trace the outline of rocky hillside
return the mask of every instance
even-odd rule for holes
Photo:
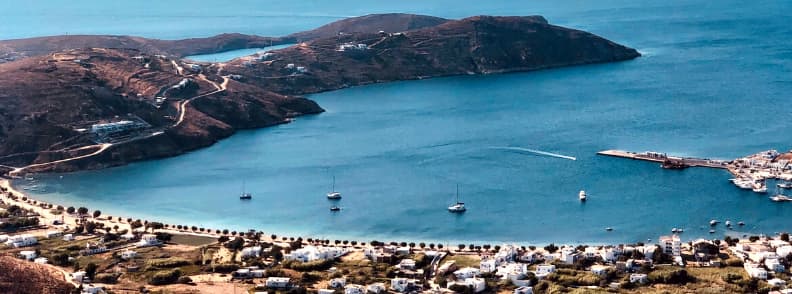
[[[540,16],[516,17],[479,16],[458,20],[403,14],[365,16],[337,22],[310,31],[279,38],[229,34],[206,38],[170,41],[118,36],[67,36],[0,41],[0,58],[20,60],[0,63],[0,172],[25,167],[24,171],[66,171],[107,167],[133,161],[174,155],[207,146],[244,128],[259,128],[287,122],[296,116],[323,112],[317,104],[298,95],[372,83],[465,74],[487,74],[626,60],[638,57],[637,51],[586,32],[552,25]],[[268,45],[272,42],[292,42],[296,39],[310,40],[288,48],[217,64],[191,64],[174,56]],[[91,130],[111,122],[128,124],[120,131]]]
[[[436,26],[399,33],[357,33],[319,39],[273,52],[267,56],[234,60],[224,69],[228,72],[247,76],[275,92],[293,94],[311,93],[370,83],[466,74],[484,74],[535,70],[556,67],[633,59],[641,55],[636,51],[587,32],[551,25],[541,16],[523,17],[502,17],[478,16],[460,20],[448,21]]]

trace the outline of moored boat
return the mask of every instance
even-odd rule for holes
[[[458,186],[457,184],[456,203],[448,207],[448,211],[454,213],[458,213],[465,212],[466,210],[465,203],[459,201],[459,191]]]

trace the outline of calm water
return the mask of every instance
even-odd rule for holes
[[[286,48],[295,45],[293,44],[284,44],[282,45],[269,46],[261,48],[250,48],[226,51],[217,53],[209,54],[193,55],[184,57],[184,58],[200,62],[224,62],[229,61],[236,58],[270,51],[275,50]]]
[[[792,90],[792,30],[784,14],[792,5],[785,2],[757,2],[750,8],[733,1],[706,2],[640,3],[633,1],[572,1],[526,4],[522,1],[466,4],[434,2],[374,3],[368,1],[310,2],[268,2],[279,11],[271,12],[265,3],[214,7],[208,4],[186,12],[159,12],[136,27],[120,13],[134,13],[135,9],[111,10],[111,16],[86,11],[81,25],[69,23],[68,30],[88,33],[109,32],[169,38],[210,35],[224,30],[251,33],[286,33],[317,25],[339,15],[392,11],[417,12],[452,17],[480,14],[544,14],[553,22],[588,30],[643,51],[646,56],[633,61],[516,74],[449,78],[375,85],[313,95],[328,112],[274,128],[242,132],[214,146],[179,157],[99,171],[50,176],[46,182],[50,192],[37,195],[44,200],[85,205],[112,215],[127,214],[185,224],[234,229],[256,228],[280,234],[369,240],[420,239],[453,243],[457,240],[481,241],[560,242],[627,242],[654,239],[675,227],[686,228],[685,238],[706,236],[710,218],[746,221],[746,231],[770,233],[789,229],[792,207],[733,187],[725,171],[693,168],[681,171],[661,170],[656,164],[595,156],[602,149],[657,150],[673,154],[727,159],[772,148],[789,150],[790,108],[784,107]],[[59,33],[54,29],[27,19],[18,21],[25,29],[0,25],[0,36]],[[327,211],[333,203],[324,198],[334,174],[343,197],[339,214]],[[447,213],[457,184],[469,210],[463,216]],[[500,147],[530,148],[576,157],[576,161],[509,150]],[[237,200],[243,180],[254,197],[252,201]],[[118,17],[118,26],[92,27],[108,17]],[[584,188],[590,196],[588,203],[578,203],[577,192]],[[53,10],[38,16],[62,13]]]

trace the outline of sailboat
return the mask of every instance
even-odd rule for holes
[[[464,202],[460,202],[459,199],[459,195],[458,186],[457,184],[456,197],[456,202],[455,204],[448,207],[448,210],[453,213],[458,213],[465,212],[466,210]]]
[[[326,195],[328,199],[332,199],[334,200],[341,199],[342,197],[340,192],[335,191],[335,176],[333,176],[333,181],[332,188],[331,192],[327,193],[327,195]]]
[[[239,197],[242,200],[248,200],[252,199],[252,194],[248,192],[245,191],[245,184],[243,180],[243,184],[242,191]]]
[[[579,193],[579,200],[583,202],[585,202],[587,197],[586,192],[583,190],[582,189]]]

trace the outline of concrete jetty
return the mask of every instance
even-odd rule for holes
[[[641,153],[619,150],[606,150],[596,153],[599,155],[617,157],[661,163],[664,168],[678,169],[688,167],[703,167],[712,168],[727,169],[729,165],[729,161],[700,158],[684,157],[670,156],[664,153],[654,152],[645,152]]]

